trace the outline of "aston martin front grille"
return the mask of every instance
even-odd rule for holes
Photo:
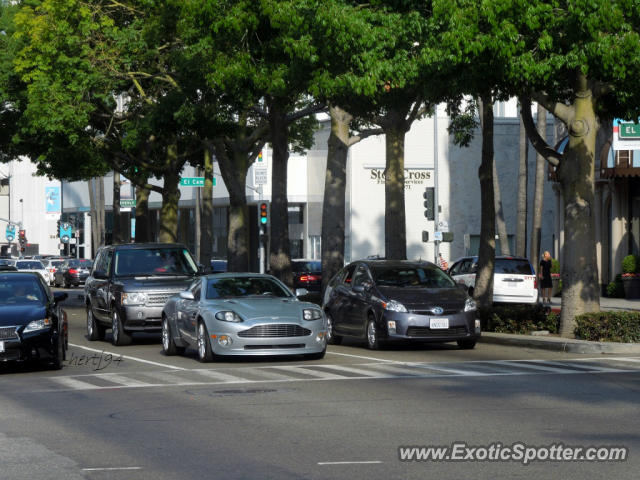
[[[238,333],[238,337],[249,338],[264,338],[287,337],[296,337],[307,336],[311,334],[310,330],[295,324],[269,324],[265,325],[259,325]]]
[[[0,327],[0,340],[18,339],[18,336],[15,325],[10,327]]]

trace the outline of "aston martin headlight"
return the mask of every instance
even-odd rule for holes
[[[232,311],[220,311],[215,314],[215,318],[222,321],[231,322],[241,322],[243,321],[241,317],[234,312]]]
[[[304,309],[303,312],[303,316],[304,320],[311,321],[318,320],[322,318],[322,313],[320,310],[316,309]]]
[[[144,305],[147,300],[147,294],[140,292],[123,292],[122,295],[122,305]]]
[[[464,310],[465,312],[469,311],[473,311],[476,310],[477,306],[475,301],[473,299],[469,298],[468,298],[465,303],[465,307]]]
[[[397,312],[406,313],[407,311],[406,307],[401,303],[397,301],[393,300],[388,301],[390,302],[383,302],[382,305],[384,309]]]
[[[51,319],[47,318],[32,321],[27,325],[23,331],[23,333],[26,333],[34,331],[42,330],[50,328],[52,324]]]

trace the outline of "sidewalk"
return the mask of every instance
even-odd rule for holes
[[[529,348],[536,348],[573,353],[602,354],[617,354],[640,355],[640,344],[607,342],[598,342],[540,335],[525,335],[483,332],[480,343],[496,344]],[[634,300],[629,300],[622,298],[614,298],[600,297],[600,304],[601,310],[606,311],[619,310],[640,311],[640,299]],[[561,305],[561,297],[552,297],[551,302],[551,307],[553,311],[559,312]]]

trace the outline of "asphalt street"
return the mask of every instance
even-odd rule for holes
[[[4,413],[0,418],[0,479],[149,479],[211,478],[230,479],[283,479],[564,478],[637,478],[640,449],[638,403],[640,392],[640,357],[572,354],[479,343],[474,350],[460,350],[454,345],[399,345],[375,353],[356,341],[330,347],[324,359],[311,361],[300,358],[231,359],[201,365],[192,350],[183,356],[167,357],[162,354],[159,335],[139,335],[132,346],[114,347],[108,341],[88,342],[80,289],[72,289],[65,305],[70,321],[70,348],[64,370],[52,371],[33,365],[0,365],[0,399]],[[522,443],[528,447],[597,447],[612,446],[628,448],[627,461],[534,461],[526,465],[521,461],[400,461],[398,448],[410,446],[449,446],[457,441],[478,449]]]

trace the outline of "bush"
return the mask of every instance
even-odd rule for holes
[[[552,263],[550,271],[551,274],[559,274],[560,272],[560,264],[558,260],[556,259],[552,259],[551,261]]]
[[[607,312],[589,313],[579,315],[575,317],[576,324],[575,333],[576,338],[595,341],[601,341],[622,342],[627,343],[631,342],[635,343],[640,342],[640,312],[618,311],[605,311]]]
[[[624,286],[622,282],[622,278],[620,274],[618,274],[613,281],[608,284],[606,289],[607,297],[616,298],[625,298]]]
[[[496,305],[487,309],[481,309],[479,313],[482,329],[486,331],[491,331],[501,333],[506,333],[527,334],[532,331],[547,330],[552,333],[557,333],[559,328],[559,316],[553,313],[547,315],[544,308],[537,303],[536,305]]]
[[[627,255],[622,262],[622,273],[640,273],[640,260],[638,256],[632,255]]]

